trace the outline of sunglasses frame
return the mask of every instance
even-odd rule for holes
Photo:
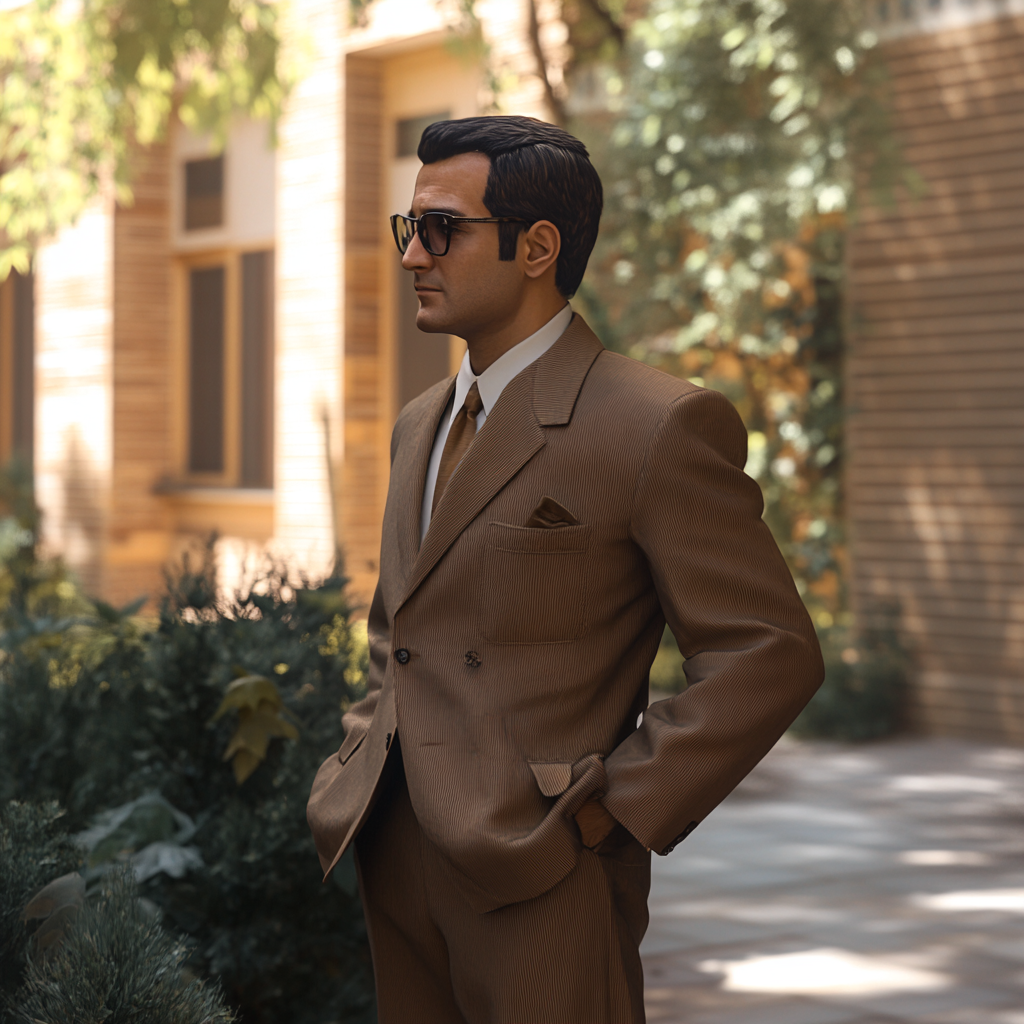
[[[418,219],[397,213],[391,215],[390,220],[393,236],[400,253],[404,257],[412,238],[403,250],[399,234],[399,220],[414,225],[413,234],[418,235],[425,250],[432,256],[439,257],[446,255],[450,247],[453,225],[459,223],[519,223],[526,224],[531,223],[523,218],[507,217],[491,217],[481,218],[459,217],[440,211],[425,211]],[[445,225],[445,245],[442,252],[434,252],[429,248],[423,227],[423,219],[429,216],[444,217]]]

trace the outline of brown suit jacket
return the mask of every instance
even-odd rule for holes
[[[384,518],[380,578],[368,620],[371,657],[368,695],[345,715],[344,744],[319,769],[307,812],[323,868],[329,873],[366,818],[392,741],[399,734],[410,796],[423,831],[444,852],[463,891],[479,912],[537,896],[572,870],[582,845],[573,815],[592,794],[645,846],[664,853],[720,802],[769,750],[819,685],[824,672],[815,633],[782,557],[761,518],[763,504],[758,485],[744,474],[746,430],[727,399],[605,349],[578,314],[554,347],[509,383],[446,489],[420,547],[420,512],[429,455],[455,379],[439,383],[404,408],[393,431],[391,480]],[[666,620],[680,644],[689,686],[683,693],[648,707],[648,675]],[[526,526],[545,497],[568,511],[576,525]]]

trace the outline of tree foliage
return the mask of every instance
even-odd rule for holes
[[[122,202],[129,203],[132,142],[147,144],[162,136],[172,109],[192,128],[222,133],[235,110],[274,120],[281,111],[291,80],[282,58],[279,5],[267,0],[83,0],[76,5],[57,0],[35,0],[0,12],[0,281],[14,268],[26,273],[32,251],[39,242],[75,220],[108,179]]]
[[[850,0],[653,0],[631,24],[617,56],[583,60],[576,79],[579,96],[573,127],[587,140],[606,186],[606,206],[601,235],[580,298],[608,342],[636,357],[725,393],[737,406],[750,432],[749,472],[760,481],[766,497],[766,516],[820,625],[828,627],[844,607],[841,491],[843,310],[842,295],[843,245],[858,172],[863,185],[885,191],[902,172],[888,127],[885,74],[859,5]]]

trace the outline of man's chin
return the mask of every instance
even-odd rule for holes
[[[454,333],[449,318],[441,310],[431,309],[421,305],[416,317],[416,325],[419,330],[425,333]]]

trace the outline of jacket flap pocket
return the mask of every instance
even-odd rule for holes
[[[586,550],[590,539],[591,527],[586,524],[556,527],[523,527],[492,521],[489,525],[488,544],[494,550],[535,554],[550,554],[582,552]]]
[[[559,762],[530,762],[529,764],[543,796],[554,797],[559,795],[569,788],[572,780],[572,764]]]
[[[360,745],[365,737],[365,731],[354,731],[346,736],[338,752],[338,759],[341,764],[344,764]]]

